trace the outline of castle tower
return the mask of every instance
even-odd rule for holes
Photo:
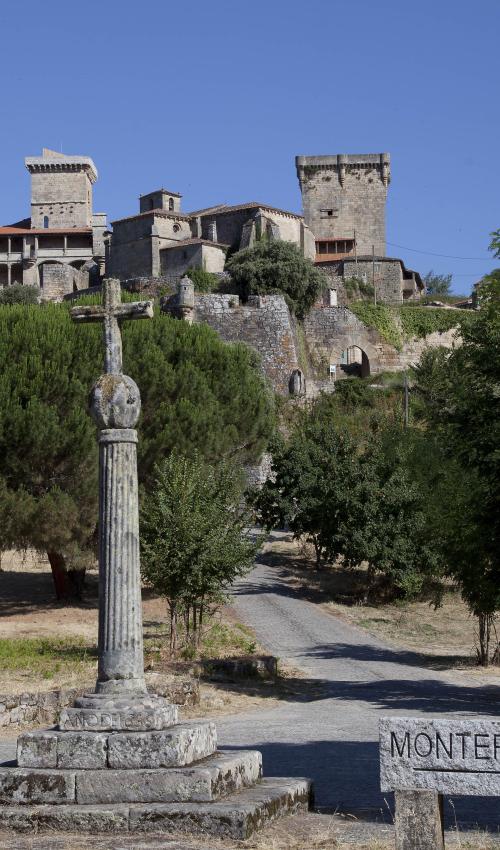
[[[69,156],[44,148],[41,157],[26,157],[25,164],[31,175],[31,229],[53,229],[90,228],[92,224],[92,185],[97,179],[97,170],[91,158],[84,156]]]
[[[374,154],[343,154],[324,156],[296,156],[297,175],[301,189],[305,222],[314,235],[316,242],[316,261],[334,259],[354,253],[354,233],[356,236],[356,247],[358,255],[371,254],[373,244],[377,256],[386,256],[385,211],[387,191],[390,180],[390,157],[388,153]]]

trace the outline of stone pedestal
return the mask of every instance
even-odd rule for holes
[[[396,850],[444,850],[444,835],[442,801],[441,795],[434,791],[395,791],[395,820]]]

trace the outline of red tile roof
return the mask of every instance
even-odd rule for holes
[[[79,228],[32,228],[22,228],[10,226],[0,226],[0,235],[41,235],[76,234],[89,234],[93,231],[91,227]]]

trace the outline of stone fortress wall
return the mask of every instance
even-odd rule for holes
[[[341,366],[344,352],[354,348],[364,355],[357,360],[363,367],[362,375],[375,374],[386,371],[401,371],[417,363],[426,348],[442,346],[449,349],[458,343],[456,331],[436,332],[423,339],[413,339],[405,342],[400,352],[383,339],[375,329],[366,326],[346,306],[315,305],[301,324],[291,314],[283,295],[251,296],[246,304],[241,304],[236,294],[195,294],[190,322],[204,322],[214,329],[225,342],[244,342],[258,353],[263,371],[275,391],[284,397],[294,392],[314,398],[320,391],[334,391],[335,382],[330,373],[330,365],[336,365],[336,379],[347,377]],[[163,299],[162,310],[178,316],[177,296]],[[297,372],[301,378],[297,384]]]

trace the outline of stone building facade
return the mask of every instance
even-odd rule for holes
[[[223,272],[227,250],[236,251],[252,245],[264,234],[269,240],[280,239],[297,244],[305,256],[314,260],[314,238],[304,222],[302,216],[255,202],[233,206],[221,205],[199,210],[186,214],[181,211],[181,196],[164,188],[140,197],[139,214],[112,222],[114,231],[108,237],[106,266],[109,274],[122,280],[138,277],[180,276],[193,267],[216,273]]]
[[[25,158],[25,164],[31,176],[31,214],[29,218],[0,228],[0,286],[6,286],[16,282],[28,285],[40,286],[43,299],[58,299],[71,292],[97,282],[104,269],[104,235],[106,228],[106,214],[92,212],[92,188],[99,175],[91,158],[84,156],[69,156],[43,148],[42,156]]]

